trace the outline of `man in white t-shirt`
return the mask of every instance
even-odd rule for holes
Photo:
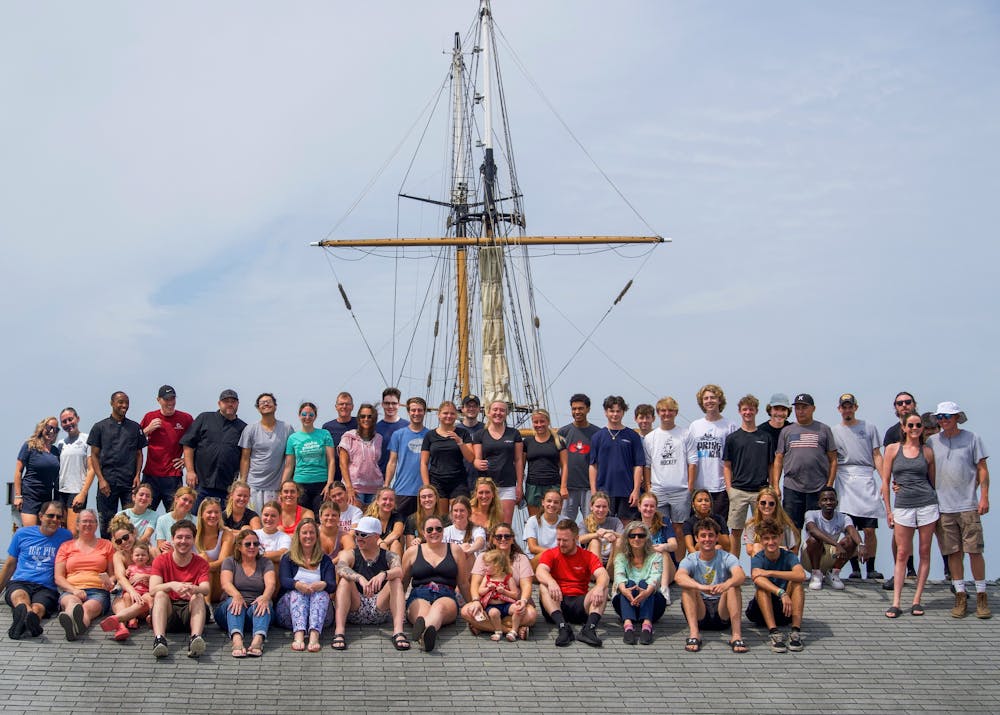
[[[836,590],[844,590],[844,584],[840,577],[840,571],[844,564],[857,553],[864,559],[866,548],[850,516],[838,510],[838,498],[834,487],[826,486],[819,489],[819,509],[807,511],[804,518],[804,524],[807,535],[804,552],[808,566],[811,567],[812,575],[809,585],[810,590],[821,590],[824,582],[824,573],[826,571],[825,582]]]
[[[675,422],[679,409],[677,401],[670,396],[660,399],[656,404],[656,410],[660,420],[659,426],[644,437],[643,442],[646,458],[644,473],[645,490],[650,491],[657,496],[661,516],[673,522],[675,534],[683,534],[683,523],[690,514],[690,493],[688,489],[688,474],[689,454],[686,429],[676,426]]]
[[[729,511],[729,499],[724,478],[723,453],[726,437],[737,429],[737,425],[721,415],[727,403],[722,388],[713,384],[707,384],[697,392],[696,399],[705,416],[692,422],[688,430],[689,465],[688,470],[688,488],[690,493],[699,488],[707,489],[711,493],[713,512],[727,522]]]

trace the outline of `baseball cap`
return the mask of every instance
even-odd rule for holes
[[[176,391],[172,386],[168,385],[162,385],[158,391],[158,398],[163,399],[171,398],[176,396]]]
[[[479,397],[475,395],[468,395],[463,398],[462,403],[463,407],[471,403],[475,403],[477,405],[481,405],[481,401]]]
[[[798,393],[794,399],[793,404],[805,404],[811,406],[816,406],[813,398],[810,394],[806,393]]]
[[[784,407],[790,410],[791,408],[791,403],[788,397],[785,393],[773,393],[766,406],[767,409],[777,406]]]
[[[371,534],[382,534],[382,524],[378,518],[369,516],[365,516],[360,519],[355,527],[355,531]]]
[[[238,394],[234,390],[230,389],[226,389],[221,392],[219,399],[220,401],[224,400],[229,399],[239,400]]]
[[[839,398],[838,405],[842,406],[846,404],[850,404],[856,406],[858,405],[857,401],[854,395],[850,393],[843,393]]]

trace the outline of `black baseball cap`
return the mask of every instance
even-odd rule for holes
[[[463,407],[471,403],[481,406],[481,402],[478,396],[474,395],[468,395],[463,398],[462,403]]]
[[[219,401],[230,399],[239,400],[238,394],[234,390],[230,389],[226,389],[221,392],[219,397]]]
[[[805,404],[811,406],[816,406],[813,398],[810,394],[806,393],[801,393],[796,395],[793,401],[793,404]]]
[[[162,399],[166,399],[176,397],[176,391],[172,386],[168,385],[162,385],[158,391],[158,398]]]

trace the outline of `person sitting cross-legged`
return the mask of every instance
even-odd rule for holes
[[[769,629],[769,644],[772,651],[782,653],[788,650],[796,652],[803,650],[801,627],[805,596],[803,585],[807,574],[795,554],[780,547],[784,530],[774,521],[765,521],[758,527],[757,536],[763,549],[751,559],[751,578],[755,586],[755,598],[751,600],[746,610],[747,620]],[[791,623],[791,633],[786,644],[785,636],[779,631],[779,627]]]
[[[696,523],[693,530],[696,540],[697,550],[687,556],[681,561],[674,581],[682,590],[682,608],[690,630],[684,649],[689,652],[699,652],[702,646],[701,630],[725,630],[731,628],[732,637],[728,644],[734,653],[744,653],[749,650],[742,638],[741,625],[741,587],[747,577],[737,558],[726,550],[717,548],[719,529],[717,522],[711,518],[704,518]]]

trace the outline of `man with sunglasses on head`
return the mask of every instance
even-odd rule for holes
[[[883,440],[883,447],[900,442],[903,436],[903,425],[907,414],[912,413],[919,414],[915,397],[907,391],[899,391],[893,399],[893,407],[898,421],[886,430]],[[915,564],[912,555],[907,562],[907,578],[916,578]],[[894,575],[883,581],[883,590],[894,590]],[[897,549],[895,539],[891,539],[891,551],[894,563]],[[868,550],[869,555],[874,555],[874,550]],[[948,570],[946,566],[945,571],[946,578],[948,578]]]
[[[70,531],[60,526],[65,512],[63,506],[59,501],[47,501],[41,505],[39,512],[39,525],[19,528],[13,535],[0,575],[0,589],[6,588],[5,602],[13,609],[13,621],[7,635],[15,641],[27,636],[36,637],[42,634],[41,620],[58,609],[58,594],[54,580],[55,559],[59,546],[73,538]]]
[[[334,650],[347,650],[345,631],[347,621],[359,625],[378,625],[392,619],[393,627],[392,643],[396,650],[405,651],[410,649],[410,643],[404,632],[405,600],[402,582],[403,571],[400,556],[378,546],[378,541],[382,531],[381,521],[374,517],[362,517],[354,530],[356,546],[353,550],[340,552],[336,569],[338,580],[335,614],[335,633],[331,645]]]
[[[992,615],[988,605],[984,553],[984,538],[981,517],[989,512],[989,474],[986,462],[989,456],[979,436],[968,430],[960,429],[958,425],[966,422],[966,415],[955,402],[947,401],[938,404],[935,416],[942,432],[932,436],[927,442],[935,455],[935,485],[939,499],[940,519],[936,528],[941,553],[948,557],[950,574],[955,592],[955,604],[950,614],[957,619],[967,616],[967,596],[964,578],[964,555],[968,554],[977,595],[975,616],[986,620]]]

